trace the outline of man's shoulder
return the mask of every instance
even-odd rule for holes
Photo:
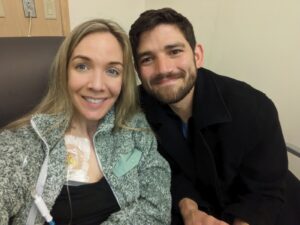
[[[221,75],[204,68],[200,68],[200,74],[204,75],[204,79],[208,79],[212,80],[212,81],[221,95],[225,98],[230,98],[245,99],[252,100],[250,99],[256,100],[260,99],[262,100],[271,101],[270,100],[263,91],[259,90],[248,83],[244,81],[239,80],[233,77],[226,75]]]
[[[202,73],[205,77],[205,79],[210,79],[215,86],[217,91],[221,97],[227,108],[233,116],[236,114],[240,116],[244,115],[245,116],[255,115],[259,112],[263,111],[265,116],[268,116],[272,111],[272,113],[277,111],[275,106],[273,102],[264,92],[257,89],[251,85],[243,81],[228,76],[220,75],[208,70],[204,69],[203,73]]]
[[[233,77],[232,76],[219,74],[205,68],[201,68],[198,72],[199,76],[203,75],[204,79],[208,79],[212,80],[221,88],[238,88],[247,90],[258,91],[258,90],[253,87],[249,84],[241,80],[239,80]]]

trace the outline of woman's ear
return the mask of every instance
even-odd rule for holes
[[[204,58],[204,53],[203,48],[201,44],[196,44],[194,51],[195,63],[197,68],[201,68],[203,66]]]

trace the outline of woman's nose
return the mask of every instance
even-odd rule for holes
[[[104,82],[103,75],[100,71],[95,71],[92,75],[89,82],[89,88],[90,88],[96,91],[100,91],[102,90],[104,86]]]

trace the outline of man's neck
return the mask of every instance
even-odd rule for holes
[[[169,105],[172,110],[179,116],[182,121],[182,122],[187,123],[189,118],[192,116],[193,97],[194,93],[194,86],[187,95],[180,101],[176,103],[172,104]]]

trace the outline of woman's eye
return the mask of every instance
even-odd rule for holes
[[[88,66],[85,64],[77,64],[75,67],[76,70],[80,72],[82,72],[88,70]]]
[[[108,68],[107,70],[107,74],[111,76],[116,76],[120,75],[121,71],[119,69],[115,68]]]

